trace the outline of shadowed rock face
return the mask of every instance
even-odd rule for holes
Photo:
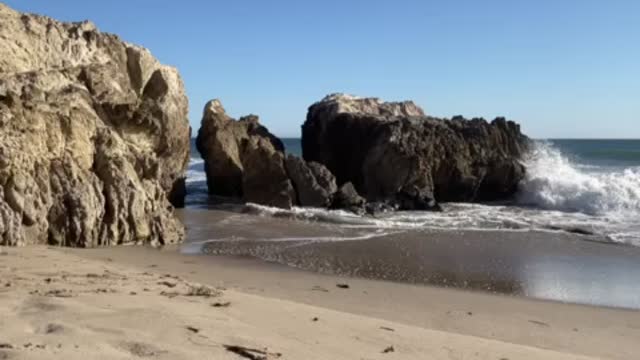
[[[241,198],[246,202],[254,203],[288,209],[295,205],[318,207],[326,207],[330,205],[337,188],[333,174],[324,166],[318,163],[308,163],[298,157],[291,155],[285,156],[283,143],[263,126],[259,124],[258,117],[251,115],[235,120],[228,116],[220,101],[212,100],[205,107],[202,123],[196,141],[197,148],[205,161],[205,169],[210,194],[224,197]]]
[[[358,214],[364,214],[365,210],[366,203],[366,199],[360,196],[354,187],[352,183],[349,182],[342,185],[334,195],[331,203],[329,208],[336,209],[345,209]]]
[[[296,156],[288,155],[285,162],[287,171],[296,192],[297,198],[297,205],[312,207],[327,207],[331,203],[333,194],[337,191],[335,178],[327,168],[321,164],[312,162],[308,163]]]
[[[257,116],[250,115],[237,120],[230,118],[218,100],[211,100],[205,107],[201,127],[197,135],[196,145],[204,160],[209,193],[221,196],[242,198],[247,202],[289,209],[295,202],[295,193],[285,168],[284,146],[280,140],[259,124]]]
[[[329,96],[309,108],[307,119],[303,126],[302,143],[304,160],[322,163],[335,174],[339,185],[349,182],[369,201],[387,201],[402,209],[428,209],[437,208],[437,202],[460,201],[468,202],[498,200],[508,198],[514,194],[525,170],[519,159],[527,149],[529,139],[522,134],[516,123],[499,118],[490,123],[482,119],[467,120],[460,117],[448,120],[425,116],[422,110],[411,102],[385,103],[373,98],[362,99],[339,94]]]
[[[0,170],[0,244],[17,245],[36,243],[84,247],[133,243],[159,245],[178,242],[184,238],[184,228],[175,217],[169,199],[178,204],[184,199],[181,191],[189,155],[188,103],[179,74],[175,69],[159,64],[147,50],[124,42],[116,36],[99,32],[92,23],[62,23],[46,17],[18,13],[0,4]]]

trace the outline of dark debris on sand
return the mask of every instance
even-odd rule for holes
[[[268,360],[269,357],[274,358],[279,358],[283,355],[280,353],[270,353],[266,350],[255,349],[242,346],[234,345],[224,345],[225,349],[228,351],[238,355],[244,358],[252,360]]]
[[[228,307],[232,304],[229,302],[216,302],[210,305],[213,307],[217,307],[219,308]]]
[[[177,286],[177,285],[178,284],[167,281],[162,281],[157,283],[159,284],[157,285],[167,286],[165,287],[173,288]]]
[[[220,296],[221,292],[213,288],[207,286],[201,285],[199,286],[191,286],[188,291],[186,295],[187,296],[207,297],[205,298]]]
[[[384,354],[395,352],[395,348],[392,346],[390,346],[386,348],[381,352]]]

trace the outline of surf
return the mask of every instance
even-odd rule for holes
[[[412,230],[429,229],[462,231],[466,230],[509,231],[553,231],[570,232],[585,235],[592,234],[595,240],[640,246],[640,225],[637,220],[640,216],[640,166],[605,166],[581,160],[573,154],[547,141],[537,141],[522,161],[527,170],[527,174],[512,202],[505,204],[442,203],[444,212],[409,211],[384,213],[377,216],[360,216],[346,211],[296,207],[286,210],[253,204],[242,205],[237,211],[255,215],[324,223],[345,228],[354,228],[374,232],[381,229],[396,230]],[[187,185],[192,191],[188,198],[193,204],[206,203],[206,178],[202,159],[192,158],[188,173]]]
[[[588,215],[626,217],[640,215],[640,168],[631,168],[612,170],[586,164],[577,164],[550,143],[546,142],[537,142],[531,152],[524,160],[527,171],[526,178],[521,184],[517,199],[520,204],[534,206],[544,209],[572,212],[580,212]]]

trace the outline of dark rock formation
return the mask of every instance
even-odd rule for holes
[[[290,208],[295,202],[295,194],[285,168],[284,146],[280,140],[274,136],[264,127],[260,125],[256,116],[250,116],[244,117],[237,121],[229,117],[218,100],[211,100],[205,107],[202,123],[196,141],[197,147],[205,162],[205,169],[210,194],[229,197],[241,197],[248,202],[284,208]]]
[[[297,205],[312,207],[326,207],[331,203],[333,194],[337,191],[337,186],[333,174],[321,164],[312,162],[307,164],[303,159],[289,154],[286,159],[286,168],[297,195]]]
[[[352,183],[348,182],[348,183],[343,184],[333,196],[330,206],[331,209],[344,209],[359,214],[364,214],[366,211],[366,207],[367,203],[365,199],[358,194]]]
[[[324,164],[336,176],[338,184],[352,182],[356,189],[370,202],[383,201],[401,209],[437,209],[437,202],[460,201],[469,202],[505,199],[514,194],[525,170],[519,159],[527,149],[528,138],[520,133],[519,124],[499,118],[490,123],[480,119],[466,120],[460,117],[446,120],[426,116],[420,108],[411,102],[385,103],[373,98],[362,99],[344,95],[331,95],[309,108],[307,119],[303,126],[302,143],[304,159]]]
[[[184,238],[184,229],[173,213],[169,198],[179,203],[181,185],[189,157],[189,128],[187,116],[187,100],[179,74],[175,69],[159,64],[147,50],[124,42],[116,36],[99,32],[92,23],[62,23],[46,17],[18,13],[0,3],[0,172],[0,245],[20,245],[34,243],[85,247],[131,243],[145,243],[156,245],[179,242]]]

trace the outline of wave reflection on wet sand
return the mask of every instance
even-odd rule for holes
[[[247,256],[300,269],[324,273],[410,283],[434,285],[517,295],[543,299],[586,304],[640,309],[640,263],[636,260],[640,254],[640,248],[602,243],[579,235],[553,232],[509,231],[378,230],[344,227],[332,224],[214,210],[200,210],[187,209],[180,213],[187,225],[189,241],[183,245],[183,252],[233,256]]]

